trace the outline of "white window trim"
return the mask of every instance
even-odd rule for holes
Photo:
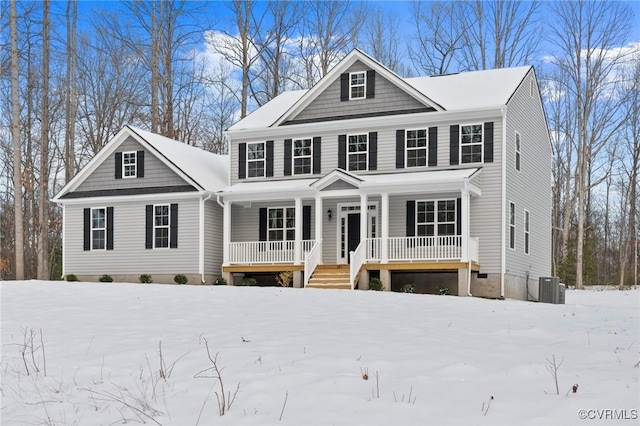
[[[96,207],[91,209],[91,228],[90,226],[91,251],[101,251],[106,250],[107,244],[107,207]],[[93,212],[96,210],[104,210],[104,228],[94,228],[93,223]],[[93,234],[94,230],[104,230],[104,248],[94,248],[94,239]]]
[[[253,179],[262,178],[266,177],[266,155],[267,157],[266,148],[266,142],[263,141],[259,142],[247,142],[246,155],[245,161],[246,163],[246,179]],[[253,145],[255,144],[263,144],[263,149],[264,157],[261,159],[249,159],[249,145]],[[262,162],[263,164],[262,171],[262,175],[258,176],[249,176],[249,164],[255,162]]]
[[[354,72],[350,72],[349,75],[349,100],[355,100],[366,99],[366,90],[367,76],[367,72],[365,71],[358,71]],[[363,74],[363,84],[361,85],[352,85],[352,76],[356,74]],[[353,93],[352,88],[354,88],[355,87],[363,87],[363,96],[359,97],[353,97],[352,94]]]
[[[514,168],[519,172],[521,171],[522,163],[521,144],[522,137],[521,139],[521,134],[517,131],[515,131],[515,136],[514,143],[515,153]]]
[[[369,163],[369,133],[355,133],[353,134],[347,134],[346,147],[346,163],[347,171],[368,171]],[[366,151],[359,151],[351,153],[349,151],[349,141],[352,136],[362,136],[363,134],[366,138]],[[350,169],[350,164],[349,159],[350,155],[364,154],[366,155],[365,165],[365,169],[353,170]]]
[[[530,215],[529,211],[525,209],[524,212],[524,219],[523,223],[524,227],[524,245],[523,249],[525,254],[529,255],[530,253],[531,238],[530,229]]]
[[[508,216],[509,224],[509,242],[508,242],[510,250],[516,250],[516,245],[517,247],[516,240],[516,205],[513,201],[509,201],[509,218]],[[511,236],[513,232],[513,246],[511,246]],[[512,212],[512,206],[513,208],[513,215]],[[513,218],[513,223],[511,222]]]
[[[153,248],[160,250],[166,250],[170,249],[171,245],[171,204],[153,204],[153,236],[152,234],[153,241]],[[168,211],[168,225],[156,226],[156,207],[163,207],[166,206]],[[168,237],[167,241],[167,247],[156,247],[156,228],[166,228]]]
[[[484,123],[468,123],[460,125],[459,138],[459,164],[484,164],[484,140],[485,134]],[[480,145],[481,149],[480,154],[480,162],[463,163],[463,159],[462,148],[463,148],[462,137],[463,137],[462,128],[469,126],[480,126],[482,134],[481,142],[477,143],[465,144],[463,145],[468,146]]]
[[[410,168],[427,167],[429,163],[429,133],[428,128],[417,128],[413,129],[409,129],[405,130],[405,162],[406,168]],[[408,148],[408,132],[413,131],[419,131],[424,129],[425,133],[425,147],[415,148]],[[416,165],[418,166],[409,166],[409,161],[408,154],[409,150],[416,151],[421,149],[425,149],[426,153],[425,158],[425,166]]]
[[[267,241],[272,242],[296,241],[294,240],[296,239],[290,240],[287,239],[287,230],[295,230],[296,226],[295,219],[295,206],[279,206],[277,207],[267,207],[267,222],[266,227],[267,237]],[[283,228],[270,228],[270,210],[283,210]],[[286,217],[287,209],[290,209],[294,211],[294,226],[291,228],[286,226],[287,216]],[[270,240],[270,230],[283,230],[283,240]]]
[[[454,233],[451,235],[443,235],[446,236],[458,236],[457,222],[458,208],[456,198],[443,198],[441,199],[431,199],[415,200],[415,227],[414,236],[422,236],[418,234],[418,224],[423,225],[432,224],[429,222],[418,222],[418,203],[425,202],[434,202],[434,233],[433,237],[439,237],[438,228],[438,224],[450,224],[453,223],[448,221],[442,222],[438,222],[438,211],[437,206],[440,201],[454,201],[454,212],[455,212],[453,224],[454,226]]]
[[[291,161],[292,175],[302,175],[313,174],[313,138],[298,138],[292,140],[292,145],[291,150],[292,157]],[[310,155],[305,155],[295,156],[295,142],[300,140],[304,141],[308,140],[310,144]],[[296,159],[304,159],[309,157],[310,165],[309,173],[296,173],[295,162]]]
[[[135,151],[127,151],[122,153],[122,179],[136,178],[137,176],[137,152]],[[134,161],[133,164],[125,164],[125,156],[133,154]],[[133,165],[133,174],[127,176],[126,173],[126,167]]]

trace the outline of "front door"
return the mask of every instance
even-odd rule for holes
[[[350,253],[356,249],[360,243],[360,213],[349,213],[347,217],[347,248],[348,258],[350,262]]]
[[[337,263],[344,264],[350,262],[350,252],[356,250],[361,240],[361,230],[360,221],[361,213],[359,204],[338,204],[338,230],[337,239],[338,244]],[[376,238],[377,226],[377,203],[374,202],[369,205],[368,209],[367,238]]]

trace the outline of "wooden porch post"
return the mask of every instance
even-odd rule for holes
[[[223,214],[223,264],[228,266],[229,262],[230,241],[231,223],[231,213],[232,203],[229,201],[224,201]]]
[[[380,258],[381,263],[388,263],[388,249],[389,227],[389,194],[384,192],[381,196],[381,259]]]
[[[367,194],[361,194],[360,199],[361,203],[360,212],[360,242],[364,241],[367,237],[368,209],[368,201]]]
[[[295,200],[295,230],[294,253],[294,264],[297,265],[301,264],[302,254],[302,232],[303,224],[302,203],[302,199],[298,196]]]
[[[323,239],[323,201],[320,196],[316,196],[315,201],[315,242],[319,241]],[[319,262],[322,263],[322,260]]]

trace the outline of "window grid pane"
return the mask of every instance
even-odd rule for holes
[[[286,239],[290,241],[295,239],[295,208],[268,208],[268,214],[267,231],[268,241],[282,241]]]
[[[123,166],[124,177],[136,177],[136,152],[124,152],[123,155]]]
[[[348,139],[348,170],[350,171],[367,170],[367,154],[368,156],[367,148],[367,134],[362,134],[358,135],[350,135]]]
[[[92,250],[104,250],[106,242],[106,209],[104,208],[91,209],[91,246]]]
[[[169,205],[158,205],[154,207],[154,243],[156,248],[169,248],[169,238],[170,212]]]
[[[294,175],[301,174],[311,174],[312,156],[312,143],[311,139],[300,139],[293,141],[293,167]]]
[[[477,163],[482,162],[483,140],[482,129],[482,125],[468,125],[464,126],[461,126],[460,141],[460,151],[461,163]]]
[[[251,143],[247,144],[247,177],[262,177],[266,174],[264,173],[265,167],[265,143],[261,142],[262,143]]]
[[[456,235],[456,200],[440,200],[436,201],[420,201],[416,203],[416,236],[445,236]]]
[[[354,73],[350,75],[350,98],[353,99],[365,98],[366,94],[365,89],[365,85],[366,80],[364,71],[358,73]]]

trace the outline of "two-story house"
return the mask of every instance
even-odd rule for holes
[[[217,194],[223,205],[223,274],[230,283],[248,276],[257,279],[283,271],[294,271],[294,285],[308,287],[367,288],[370,277],[379,277],[386,289],[399,289],[411,283],[417,291],[434,292],[446,288],[452,294],[525,299],[537,293],[538,277],[551,274],[551,146],[539,89],[532,66],[403,79],[358,49],[352,51],[310,90],[285,92],[232,126],[227,132],[230,145],[230,185]]]
[[[190,283],[211,282],[221,275],[222,253],[222,209],[217,200],[217,192],[228,185],[228,156],[214,154],[162,136],[126,125],[106,145],[52,200],[63,207],[63,276],[74,275],[82,281],[95,281],[104,274],[109,275],[116,281],[137,282],[141,274],[149,274],[156,283],[172,283],[176,274],[186,275]]]

